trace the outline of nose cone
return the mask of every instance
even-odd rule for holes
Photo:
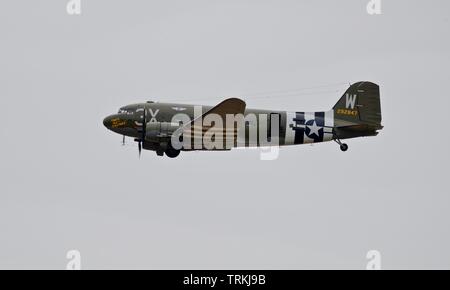
[[[103,123],[106,128],[110,129],[111,128],[112,120],[111,122],[112,118],[113,117],[109,116],[105,118],[104,117]]]

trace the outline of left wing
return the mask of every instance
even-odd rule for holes
[[[177,134],[183,134],[191,137],[193,141],[199,138],[203,139],[205,133],[208,132],[212,134],[215,134],[215,138],[223,138],[220,140],[228,140],[233,139],[233,144],[237,141],[238,128],[234,128],[231,130],[226,128],[226,115],[244,115],[246,104],[243,100],[236,98],[230,98],[223,101],[209,110],[200,117],[193,120],[189,123],[184,125],[178,130]],[[209,126],[204,125],[203,120],[209,116],[214,115],[221,118],[222,122],[222,128],[217,128],[217,125]]]

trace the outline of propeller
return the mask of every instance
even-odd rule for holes
[[[140,137],[138,140],[138,144],[139,158],[140,158],[142,150],[142,142],[144,142],[146,134],[146,109],[144,104],[143,114],[142,129],[140,130],[142,135]]]

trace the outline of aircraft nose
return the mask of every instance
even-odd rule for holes
[[[111,116],[107,116],[109,117],[104,118],[103,123],[105,127],[109,129],[111,126],[111,121],[112,117]]]

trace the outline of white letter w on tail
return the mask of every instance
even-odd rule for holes
[[[355,95],[346,94],[346,108],[349,109],[354,109],[356,100],[356,95],[357,97],[356,93]]]

